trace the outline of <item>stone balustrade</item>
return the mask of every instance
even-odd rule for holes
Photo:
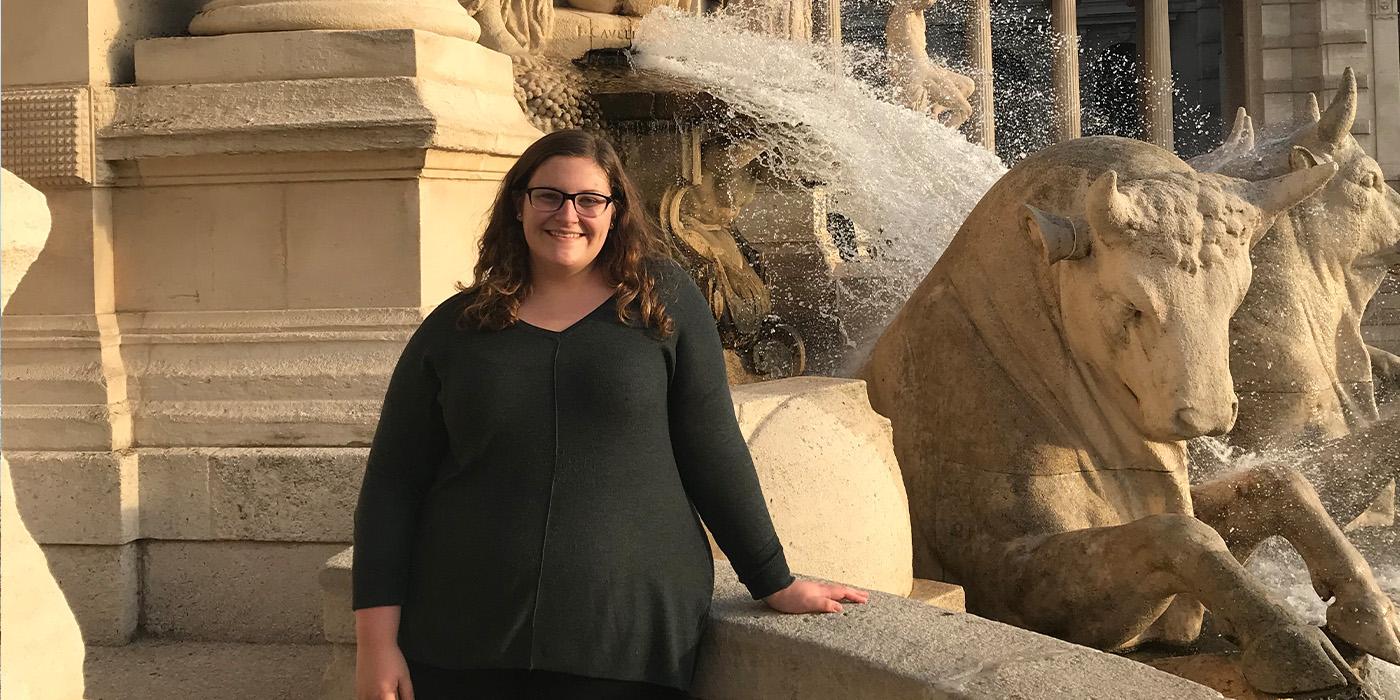
[[[754,700],[788,697],[810,700],[864,698],[894,700],[1083,697],[1122,700],[1220,698],[1214,691],[1136,662],[960,612],[951,611],[892,594],[874,591],[866,605],[847,604],[841,614],[785,615],[751,599],[726,561],[715,561],[716,583],[707,631],[701,646],[692,694],[703,699]],[[354,697],[354,618],[350,606],[352,549],[347,549],[329,560],[321,573],[325,636],[335,649],[323,679],[322,700],[347,700]]]

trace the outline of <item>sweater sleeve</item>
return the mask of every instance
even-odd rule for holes
[[[675,324],[673,367],[668,399],[669,421],[674,454],[686,493],[753,598],[760,599],[789,586],[793,579],[767,509],[750,453],[739,429],[727,381],[723,353],[713,316],[699,289],[678,266],[662,286],[673,289],[667,308]]]
[[[420,503],[431,484],[439,462],[448,454],[448,440],[438,396],[440,384],[427,349],[432,343],[435,312],[428,317],[410,339],[391,376],[372,443],[354,517],[354,549],[352,569],[352,609],[402,604],[406,593],[413,540],[415,536]]]

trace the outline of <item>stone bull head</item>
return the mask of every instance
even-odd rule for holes
[[[1232,369],[1241,401],[1241,415],[1231,441],[1245,448],[1292,443],[1301,438],[1333,438],[1363,427],[1378,417],[1372,387],[1372,362],[1383,353],[1367,348],[1360,333],[1361,316],[1388,271],[1400,266],[1400,194],[1386,184],[1380,167],[1350,135],[1357,108],[1357,88],[1354,73],[1347,68],[1338,91],[1324,112],[1312,101],[1307,118],[1281,136],[1256,143],[1250,117],[1241,110],[1231,137],[1217,150],[1190,162],[1197,169],[1259,182],[1331,162],[1339,174],[1305,202],[1277,220],[1268,236],[1252,251],[1256,276],[1232,324]]]
[[[1037,232],[1058,275],[1065,336],[1071,351],[1101,385],[1112,387],[1110,393],[1146,437],[1164,442],[1225,433],[1234,425],[1237,403],[1229,372],[1228,321],[1244,297],[1252,276],[1249,251],[1282,213],[1319,190],[1337,171],[1335,164],[1315,164],[1260,183],[1189,172],[1121,183],[1112,169],[1098,177],[1086,190],[1083,220],[1073,220],[1028,207],[1031,227]]]

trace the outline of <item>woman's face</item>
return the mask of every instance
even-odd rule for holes
[[[554,211],[542,211],[538,204],[544,203],[547,210],[550,193],[536,194],[534,205],[529,194],[519,200],[519,211],[530,256],[532,270],[552,269],[569,274],[578,273],[590,267],[600,253],[616,215],[616,203],[610,203],[590,216],[580,213],[577,201],[567,199]],[[554,156],[544,161],[535,171],[526,186],[528,190],[532,188],[550,188],[566,194],[590,193],[613,196],[606,173],[592,160],[586,157]]]

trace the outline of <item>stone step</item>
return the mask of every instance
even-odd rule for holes
[[[85,700],[173,700],[183,698],[199,698],[203,700],[243,700],[247,698],[316,698],[320,696],[321,678],[332,652],[329,644],[271,644],[196,642],[154,637],[145,638],[123,646],[88,646],[84,664]]]

